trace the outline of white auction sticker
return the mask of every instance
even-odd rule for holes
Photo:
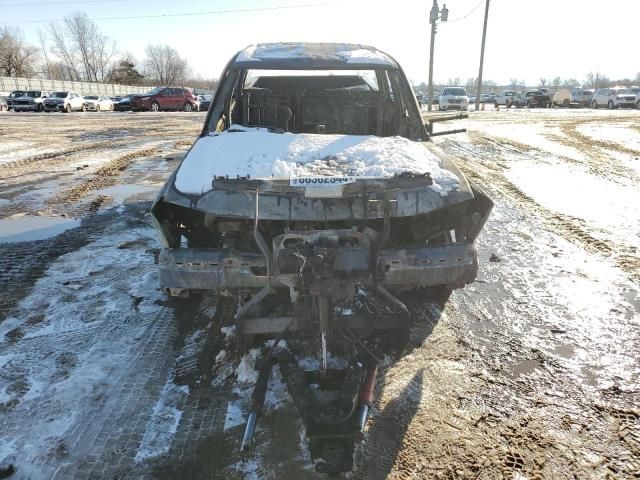
[[[318,188],[339,186],[353,183],[356,181],[356,177],[334,177],[290,177],[290,186],[303,187],[318,187]]]

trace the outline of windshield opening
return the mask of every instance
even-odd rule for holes
[[[425,133],[418,111],[415,97],[405,78],[396,69],[384,70],[268,70],[250,69],[233,71],[233,76],[228,81],[234,85],[228,92],[227,98],[218,98],[216,102],[224,105],[224,115],[210,121],[210,131],[224,131],[234,124],[249,127],[265,127],[279,132],[329,134],[390,136],[398,135],[410,138],[425,138]],[[212,111],[216,111],[215,104]]]
[[[55,92],[53,95],[53,97],[58,98],[66,98],[68,94],[68,92]]]

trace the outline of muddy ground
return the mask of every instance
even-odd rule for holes
[[[204,114],[22,114],[0,113],[0,243],[0,305],[0,478],[261,478],[320,478],[309,465],[303,430],[276,369],[272,377],[266,412],[257,430],[255,450],[245,456],[238,453],[252,373],[243,367],[252,359],[234,360],[229,322],[234,306],[224,299],[201,297],[177,311],[158,289],[155,263],[158,247],[147,211],[156,192],[200,130]],[[492,197],[496,206],[478,242],[481,264],[477,282],[455,293],[444,307],[416,298],[406,298],[415,320],[410,348],[399,362],[386,364],[379,374],[376,400],[365,440],[357,452],[354,478],[519,479],[640,479],[640,111],[526,110],[472,112],[464,123],[469,133],[436,139],[445,151],[459,158],[459,167]]]

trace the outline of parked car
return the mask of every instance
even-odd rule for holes
[[[481,94],[480,98],[480,102],[484,104],[488,103],[492,103],[493,98],[492,98],[490,94]]]
[[[461,87],[445,87],[439,99],[439,109],[442,110],[455,109],[464,110],[468,110],[469,102],[469,98],[465,89]]]
[[[495,107],[497,107],[500,105],[505,105],[503,106],[509,105],[511,100],[514,95],[516,95],[516,92],[512,91],[503,91],[505,92],[500,92],[495,95],[493,102]]]
[[[586,89],[581,91],[579,95],[576,96],[576,99],[582,106],[589,107],[591,104],[595,90],[591,89]]]
[[[596,90],[591,103],[592,108],[607,107],[610,109],[615,109],[623,107],[632,108],[636,107],[636,95],[628,89],[624,87],[615,87],[611,88],[604,88]]]
[[[199,111],[208,111],[209,108],[211,104],[212,99],[212,95],[203,95],[199,96],[200,101],[199,102]]]
[[[131,97],[131,109],[136,111],[182,110],[188,113],[196,109],[196,99],[190,90],[180,87],[156,87],[145,94],[139,95],[135,95]]]
[[[276,361],[305,424],[310,454],[318,472],[344,473],[351,470],[355,440],[362,438],[368,410],[375,384],[378,359],[396,352],[401,355],[410,339],[411,311],[397,295],[412,289],[421,300],[438,297],[443,303],[452,291],[474,281],[478,271],[478,251],[474,244],[494,204],[429,137],[406,76],[394,59],[370,46],[343,44],[280,43],[253,45],[234,56],[220,77],[219,93],[206,118],[201,134],[160,192],[150,212],[162,244],[158,262],[160,286],[171,296],[185,298],[192,292],[207,291],[245,300],[233,316],[238,355],[272,337],[276,342],[259,365],[262,379]],[[367,78],[379,78],[375,88],[354,92],[350,85],[364,85]],[[259,406],[252,409],[245,437],[249,445]],[[328,359],[340,357],[342,364],[330,366]],[[286,335],[286,345],[276,345]],[[314,358],[303,366],[302,359]]]
[[[101,96],[91,95],[84,97],[87,108],[87,110],[99,112],[100,111],[110,111],[114,110],[114,104],[110,97],[105,96]]]
[[[26,92],[22,90],[15,90],[17,91],[12,91],[6,99],[7,105],[8,105],[8,109],[11,110],[14,99],[18,98],[23,96]]]
[[[552,97],[552,105],[558,107],[579,107],[583,105],[580,100],[582,95],[582,91],[578,90],[561,89],[554,93]]]
[[[117,97],[115,98],[119,98],[118,102],[114,101],[114,110],[117,111],[128,111],[132,110],[131,105],[131,96],[133,95],[124,95],[126,96]]]
[[[0,112],[4,111],[8,111],[8,106],[7,102],[4,98],[0,97]]]
[[[86,111],[86,104],[83,97],[79,93],[71,91],[62,91],[58,92],[55,92],[43,101],[44,108],[46,112],[56,111],[60,111],[69,113],[73,111]]]
[[[547,108],[551,106],[551,100],[548,95],[538,90],[533,90],[520,93],[520,94],[511,98],[507,107],[515,106],[518,107],[530,107],[528,108],[540,107]]]
[[[25,91],[23,95],[12,99],[12,107],[15,112],[22,111],[30,111],[39,112],[44,111],[43,100],[52,94],[48,91]]]
[[[639,87],[634,86],[629,88],[630,91],[635,94],[635,96],[636,108],[640,109],[640,87]]]

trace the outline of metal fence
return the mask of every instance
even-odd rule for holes
[[[130,93],[145,93],[153,87],[145,86],[130,86],[126,85],[71,81],[53,80],[30,78],[0,77],[0,92],[10,92],[16,90],[33,90],[56,91],[74,91],[82,95],[120,95]]]

